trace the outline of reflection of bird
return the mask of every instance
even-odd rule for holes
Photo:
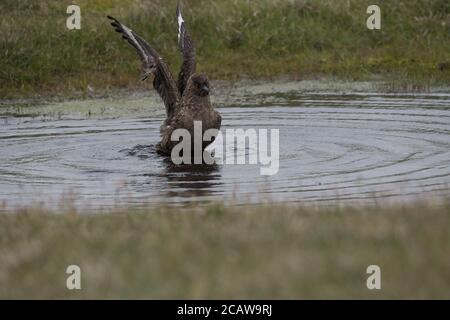
[[[147,79],[150,75],[154,75],[153,86],[164,101],[167,117],[161,128],[162,140],[157,146],[158,152],[165,155],[170,155],[172,149],[178,142],[171,141],[172,132],[176,129],[187,129],[194,138],[194,121],[201,121],[203,134],[208,129],[219,129],[221,124],[221,116],[211,105],[209,94],[210,88],[208,78],[204,75],[195,73],[196,65],[195,49],[178,5],[176,14],[178,25],[178,41],[183,60],[177,83],[175,82],[167,65],[157,52],[144,40],[133,31],[112,17],[108,16],[112,21],[111,25],[136,49],[140,57],[144,74],[143,80]],[[204,149],[211,142],[202,144]]]

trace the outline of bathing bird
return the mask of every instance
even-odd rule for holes
[[[210,99],[210,83],[206,75],[196,73],[196,54],[194,45],[180,9],[180,3],[178,2],[176,13],[176,18],[178,29],[178,45],[182,58],[182,66],[176,83],[165,61],[150,44],[132,30],[113,17],[108,16],[114,29],[137,51],[142,63],[143,74],[142,81],[153,75],[153,86],[163,100],[166,111],[166,118],[160,129],[161,140],[156,146],[157,152],[163,155],[171,156],[172,148],[180,142],[171,140],[174,129],[186,129],[194,138],[194,121],[201,121],[202,135],[209,129],[220,129],[221,123],[221,115],[212,105]],[[214,140],[214,136],[210,141],[202,141],[203,150]]]

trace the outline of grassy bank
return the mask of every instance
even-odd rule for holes
[[[184,14],[198,49],[199,69],[215,79],[272,78],[288,74],[293,80],[324,75],[356,80],[379,78],[387,78],[410,83],[450,83],[450,3],[446,0],[379,1],[382,11],[382,31],[369,31],[365,26],[367,6],[374,3],[368,0],[294,0],[226,1],[184,0]],[[49,0],[2,0],[0,6],[0,99],[85,92],[89,84],[97,90],[120,88],[134,88],[143,86],[139,81],[139,62],[135,53],[108,25],[106,14],[114,15],[149,40],[166,59],[175,71],[179,64],[174,23],[175,1],[155,0],[77,0],[72,2],[80,5],[82,12],[82,30],[68,31],[65,26],[67,2]]]
[[[450,206],[420,204],[408,207],[333,209],[323,209],[266,206],[262,207],[225,207],[218,205],[200,209],[165,209],[136,212],[126,210],[104,215],[55,214],[38,210],[0,215],[0,298],[450,298],[450,261],[447,256],[450,249]],[[72,264],[80,265],[82,272],[82,291],[72,292],[65,289],[66,267]],[[373,264],[381,266],[382,291],[369,291],[366,287],[366,267]]]

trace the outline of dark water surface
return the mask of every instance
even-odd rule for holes
[[[127,206],[146,206],[156,204],[180,204],[221,200],[237,203],[275,201],[305,203],[318,202],[365,202],[415,199],[427,195],[448,195],[450,188],[450,94],[395,95],[377,94],[349,94],[345,95],[316,93],[307,95],[291,94],[280,99],[270,96],[262,106],[237,106],[220,108],[223,118],[223,128],[265,128],[280,129],[280,172],[273,176],[260,176],[260,165],[175,166],[154,153],[151,145],[158,142],[162,118],[159,114],[148,118],[119,117],[115,119],[59,120],[42,121],[41,119],[6,117],[0,120],[0,209],[26,206],[39,203],[52,208],[64,207],[70,204],[80,209],[96,209]]]

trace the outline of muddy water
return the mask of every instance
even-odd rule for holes
[[[448,195],[450,188],[450,93],[407,94],[347,93],[323,92],[305,93],[293,90],[283,93],[255,93],[236,103],[220,106],[223,117],[223,128],[257,128],[280,129],[280,166],[278,174],[271,176],[260,176],[260,165],[175,166],[155,153],[152,145],[158,142],[162,114],[158,111],[145,117],[129,115],[103,119],[52,117],[20,117],[4,116],[0,121],[0,209],[40,204],[54,208],[73,206],[80,209],[102,209],[114,207],[166,204],[204,203],[217,200],[239,203],[270,201],[310,203],[405,201],[420,197]]]

